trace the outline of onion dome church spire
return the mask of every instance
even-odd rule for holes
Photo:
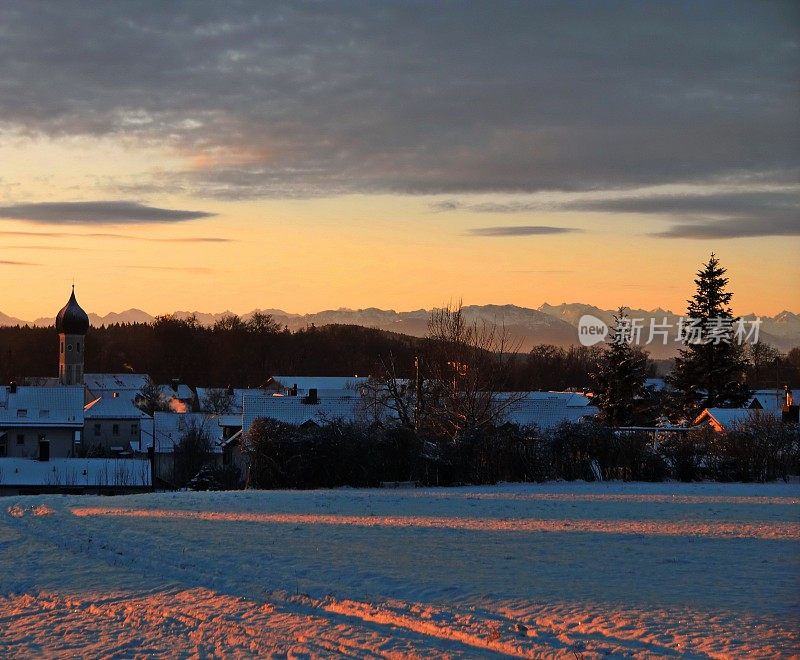
[[[64,385],[77,385],[83,383],[84,363],[85,336],[89,328],[89,318],[85,311],[81,308],[76,299],[73,284],[72,293],[67,303],[58,313],[56,319],[56,330],[59,336],[59,382]]]

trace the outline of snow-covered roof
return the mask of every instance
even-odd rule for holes
[[[291,389],[296,384],[300,395],[307,394],[310,389],[317,389],[320,394],[324,390],[347,390],[358,391],[359,386],[364,384],[368,381],[368,377],[317,377],[295,376],[288,375],[284,376],[273,376],[272,379],[280,385],[285,390]]]
[[[87,404],[84,409],[84,418],[88,420],[91,419],[140,419],[149,417],[146,413],[137,408],[131,400],[124,396],[114,396],[115,392],[100,397]]]
[[[300,425],[307,422],[324,423],[339,419],[350,422],[361,421],[366,421],[366,412],[365,407],[360,397],[343,396],[339,397],[320,397],[317,403],[303,403],[303,397],[251,395],[244,398],[243,430],[247,432],[255,420],[261,418],[269,418],[289,424]]]
[[[159,385],[159,390],[164,397],[168,399],[173,398],[183,401],[192,401],[194,397],[194,393],[190,387],[187,384],[179,383],[174,388],[172,384],[163,385]]]
[[[81,428],[84,423],[84,388],[80,386],[47,387],[25,386],[17,386],[14,393],[11,387],[0,387],[0,426],[13,427],[58,427]]]
[[[665,378],[647,378],[644,383],[645,387],[653,390],[659,392],[668,389],[668,387]]]
[[[527,392],[500,392],[495,395],[496,399],[500,401],[508,400],[510,398],[519,399],[523,399],[527,401],[557,401],[570,408],[581,408],[591,405],[591,398],[584,394],[576,392],[544,391],[529,391]]]
[[[760,415],[777,416],[774,411],[766,410],[756,410],[748,408],[718,408],[717,407],[704,409],[695,421],[695,425],[708,421],[713,421],[722,428],[728,429],[737,424],[739,424]]]
[[[104,391],[139,390],[148,382],[149,376],[145,374],[134,374],[130,373],[112,374],[88,373],[84,375],[84,383],[90,391],[99,393]]]
[[[223,435],[223,429],[218,423],[217,417],[201,413],[187,413],[155,412],[153,417],[154,421],[153,435],[146,438],[151,442],[155,437],[155,448],[160,453],[168,453],[173,451],[175,445],[179,443],[187,432],[193,429],[202,429],[209,437],[213,445],[217,450]],[[151,445],[144,445],[145,438],[143,437],[143,451]]]
[[[782,389],[760,389],[753,392],[748,404],[751,408],[757,401],[761,409],[776,412],[781,411],[786,399],[786,392]]]
[[[242,410],[244,396],[251,394],[265,394],[265,390],[259,389],[237,388],[232,388],[230,412],[241,414]],[[225,388],[197,387],[196,390],[198,404],[202,412],[213,412],[206,407],[206,400],[209,395],[216,391],[229,391]]]
[[[576,398],[564,396],[552,396],[570,393],[531,392],[509,405],[503,416],[506,421],[523,426],[530,426],[535,425],[542,429],[548,429],[553,428],[564,422],[578,422],[585,418],[595,416],[599,410],[594,406],[589,405],[589,398],[579,394],[573,394]]]
[[[131,487],[147,487],[151,485],[151,470],[149,461],[140,459],[60,458],[43,461],[24,458],[0,458],[0,486],[59,486],[92,487],[100,486]]]
[[[242,423],[242,414],[227,414],[225,415],[221,415],[216,419],[220,427],[241,427]]]

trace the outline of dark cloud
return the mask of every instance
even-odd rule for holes
[[[0,206],[0,217],[46,224],[86,225],[172,223],[211,217],[216,214],[207,212],[158,208],[135,202],[121,201],[94,201],[90,202],[58,202],[18,204],[7,206]]]
[[[471,235],[482,236],[502,237],[507,236],[550,235],[580,232],[580,229],[548,226],[495,226],[491,227],[474,228],[468,231]]]
[[[567,202],[561,206],[566,209],[604,212],[673,215],[701,214],[705,215],[728,216],[756,213],[793,212],[800,220],[800,189],[793,190],[761,191],[731,191],[719,193],[699,194],[680,194],[614,198]]]
[[[698,220],[694,222],[677,223],[666,230],[651,235],[662,238],[719,239],[776,236],[800,236],[800,219],[795,215],[787,218],[767,217],[759,217],[739,218],[731,220]]]
[[[800,236],[800,189],[784,190],[729,192],[698,195],[683,194],[631,197],[565,203],[564,208],[591,211],[646,214],[670,217],[675,224],[664,231],[654,232],[654,236],[668,238],[721,239],[766,236]]]
[[[164,146],[186,156],[191,166],[180,172],[160,172],[150,180],[117,181],[120,190],[178,190],[215,197],[307,196],[357,192],[443,193],[610,189],[728,177],[758,177],[800,167],[800,124],[797,120],[800,4],[793,2],[685,2],[389,3],[191,2],[190,9],[173,3],[31,3],[21,0],[0,6],[0,129],[28,135],[71,136],[125,136],[127,143]]]
[[[652,233],[655,237],[670,238],[720,239],[766,236],[800,236],[800,188],[779,189],[728,190],[699,193],[667,194],[650,190],[640,195],[628,193],[624,196],[583,198],[553,202],[535,201],[481,202],[477,203],[458,200],[447,200],[430,204],[431,209],[438,212],[465,211],[475,213],[529,213],[547,211],[578,211],[608,213],[625,213],[657,216],[671,220],[674,224],[666,230]],[[489,231],[486,235],[498,235]]]

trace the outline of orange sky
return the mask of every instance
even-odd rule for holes
[[[156,7],[53,3],[46,12],[0,9],[3,63],[0,86],[0,312],[26,320],[52,315],[62,306],[74,279],[82,306],[98,314],[137,307],[155,315],[179,310],[246,313],[256,308],[308,312],[340,307],[429,308],[460,299],[466,304],[511,303],[528,307],[566,302],[683,311],[699,267],[713,250],[729,270],[736,312],[767,315],[800,308],[800,200],[796,68],[800,37],[796,5],[777,3],[718,8],[692,3],[673,13],[660,3],[637,3],[635,13],[604,3],[507,4],[489,9],[482,5],[303,6],[292,9],[263,5],[196,5],[184,13],[167,4]],[[114,204],[126,206],[133,218],[112,214]],[[90,204],[85,216],[72,213],[77,202]]]

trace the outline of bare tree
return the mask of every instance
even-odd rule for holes
[[[404,426],[451,439],[496,424],[522,397],[517,393],[498,394],[506,388],[511,366],[520,345],[511,340],[505,327],[478,321],[466,321],[460,301],[456,306],[447,306],[432,312],[425,341],[416,361],[414,379],[398,379],[394,358],[390,355],[382,364],[382,375],[368,383],[367,396],[379,407],[383,407]]]
[[[207,392],[201,403],[203,411],[212,414],[221,415],[230,413],[232,409],[234,400],[233,395],[228,388],[210,388]]]

